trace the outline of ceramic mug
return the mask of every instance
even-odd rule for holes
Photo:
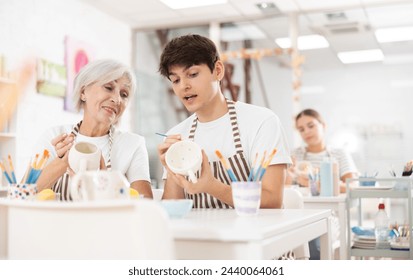
[[[170,146],[165,155],[165,159],[166,163],[170,170],[177,174],[188,176],[190,181],[197,183],[196,173],[201,170],[202,160],[202,153],[201,149],[198,144],[192,141],[188,140],[184,140],[175,143]]]
[[[100,168],[101,150],[94,144],[86,142],[79,142],[74,144],[74,146],[70,149],[68,158],[68,162],[71,169],[76,173],[84,171],[92,170],[97,170]]]
[[[71,180],[70,190],[71,196],[74,201],[95,201],[100,200],[123,199],[129,198],[129,183],[125,177],[120,171],[104,170],[99,170],[97,171],[89,171],[77,173]]]

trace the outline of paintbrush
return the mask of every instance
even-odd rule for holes
[[[222,164],[226,170],[230,178],[233,182],[236,182],[237,180],[231,168],[224,158],[219,150],[214,151],[220,160]]]
[[[0,167],[9,184],[12,184],[13,182],[11,178],[7,172],[5,167],[2,162],[1,160],[0,162]]]
[[[259,182],[261,180],[263,176],[266,171],[267,168],[271,162],[277,151],[275,148],[274,148],[268,158],[266,162],[265,162],[260,174],[258,178]]]

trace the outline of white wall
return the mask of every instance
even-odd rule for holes
[[[95,58],[113,58],[130,65],[131,59],[131,30],[127,25],[87,5],[77,1],[27,0],[12,1],[8,0],[0,0],[0,52],[6,56],[9,68],[15,68],[25,58],[32,56],[45,59],[58,64],[64,64],[64,39],[66,35],[92,46],[95,51]],[[81,119],[81,115],[63,111],[63,99],[36,94],[34,82],[19,103],[17,121],[17,159],[15,164],[19,176],[21,176],[32,154],[32,144],[44,130],[51,126],[76,122]],[[128,130],[130,126],[130,112],[125,112],[121,127]]]
[[[395,87],[398,81],[411,81],[411,73],[413,73],[413,64],[393,65],[384,65],[380,63],[365,63],[361,64],[348,65],[338,69],[331,69],[327,71],[306,71],[304,66],[302,84],[306,87],[320,87],[324,89],[324,93],[302,94],[301,99],[302,109],[311,108],[318,110],[328,124],[326,130],[328,143],[346,148],[352,153],[360,172],[367,172],[371,173],[378,169],[381,177],[388,177],[390,167],[393,163],[396,172],[401,174],[402,165],[413,158],[413,140],[412,121],[413,87]],[[286,129],[291,145],[293,145],[293,134],[297,133],[294,127],[291,100],[291,76],[289,71],[278,67],[278,64],[263,58],[260,62],[261,70],[272,108],[279,115]],[[253,94],[253,102],[259,105],[263,105],[257,85],[255,80]],[[243,77],[238,75],[238,79]]]

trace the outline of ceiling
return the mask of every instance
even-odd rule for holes
[[[176,10],[172,10],[158,0],[81,0],[114,17],[126,23],[136,30],[147,30],[194,26],[199,25],[207,25],[211,22],[217,22],[222,24],[221,39],[236,40],[241,37],[236,33],[244,34],[244,39],[252,39],[254,47],[272,48],[277,46],[274,41],[275,38],[289,36],[291,14],[298,13],[298,27],[299,35],[318,34],[325,36],[330,45],[328,49],[322,49],[302,51],[306,58],[305,69],[330,69],[336,67],[346,67],[337,59],[337,52],[380,48],[386,57],[382,64],[413,63],[413,41],[386,43],[378,43],[373,32],[378,28],[404,26],[413,26],[413,0],[263,0],[275,4],[275,8],[265,13],[256,6],[259,0],[228,0],[226,4]]]

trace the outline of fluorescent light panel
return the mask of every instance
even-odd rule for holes
[[[181,9],[197,7],[214,5],[223,4],[227,3],[227,0],[159,0],[163,3],[172,9]]]
[[[298,48],[300,50],[306,50],[315,49],[328,48],[329,44],[327,40],[323,36],[319,35],[307,35],[303,36],[299,36],[297,40]],[[275,39],[276,44],[282,48],[290,48],[291,46],[291,42],[290,38],[284,37],[286,38],[279,38]]]
[[[337,55],[341,62],[345,64],[358,63],[368,62],[381,61],[384,59],[384,55],[380,49],[371,49],[369,50],[356,51],[346,52],[339,52]]]
[[[378,29],[375,31],[375,35],[378,41],[378,42],[382,43],[391,42],[408,41],[413,40],[413,26],[408,26],[404,27],[386,28]]]

